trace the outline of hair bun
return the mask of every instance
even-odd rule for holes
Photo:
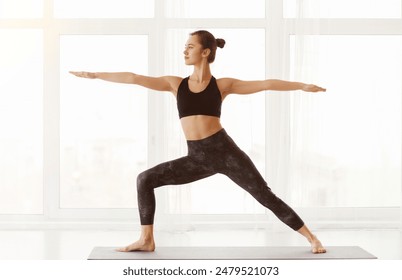
[[[218,38],[216,40],[217,45],[219,48],[223,48],[225,46],[225,42],[226,43],[224,39]]]

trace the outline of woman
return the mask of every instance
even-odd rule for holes
[[[326,253],[325,249],[315,235],[313,235],[297,214],[285,203],[274,194],[247,155],[237,147],[231,138],[227,135],[220,122],[221,105],[223,100],[230,94],[249,94],[267,90],[287,91],[294,90],[301,90],[311,92],[326,91],[322,88],[314,85],[277,80],[245,81],[229,78],[216,79],[211,75],[210,64],[214,61],[217,47],[223,48],[225,44],[224,39],[216,39],[209,31],[201,30],[190,34],[185,46],[184,54],[185,64],[194,66],[193,74],[186,78],[172,76],[154,77],[143,76],[131,73],[108,73],[70,72],[79,77],[97,79],[113,82],[135,84],[154,90],[170,92],[176,97],[180,120],[188,146],[188,155],[178,159],[160,164],[140,174],[137,179],[138,204],[141,224],[141,235],[138,241],[126,247],[117,250],[122,252],[135,251],[155,251],[155,245],[153,233],[153,222],[155,210],[155,200],[154,189],[164,185],[173,185],[189,183],[219,173],[224,174],[248,192],[263,205],[269,209],[282,221],[294,230],[306,237],[310,244],[313,253]]]

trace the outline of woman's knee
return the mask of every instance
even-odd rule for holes
[[[150,171],[148,170],[145,171],[140,173],[137,177],[137,191],[140,193],[145,191],[150,188],[154,188],[153,184],[152,183],[152,175]]]

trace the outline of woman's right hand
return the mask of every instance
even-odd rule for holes
[[[68,72],[78,77],[83,78],[93,79],[97,78],[97,77],[96,73],[90,72],[81,71],[79,72],[74,71],[70,71]]]

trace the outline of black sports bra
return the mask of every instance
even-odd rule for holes
[[[204,115],[220,117],[221,111],[222,97],[216,82],[216,78],[212,77],[207,87],[202,91],[198,93],[194,93],[190,91],[188,83],[189,77],[183,79],[179,86],[177,94],[177,105],[179,114],[179,118],[194,115]]]

